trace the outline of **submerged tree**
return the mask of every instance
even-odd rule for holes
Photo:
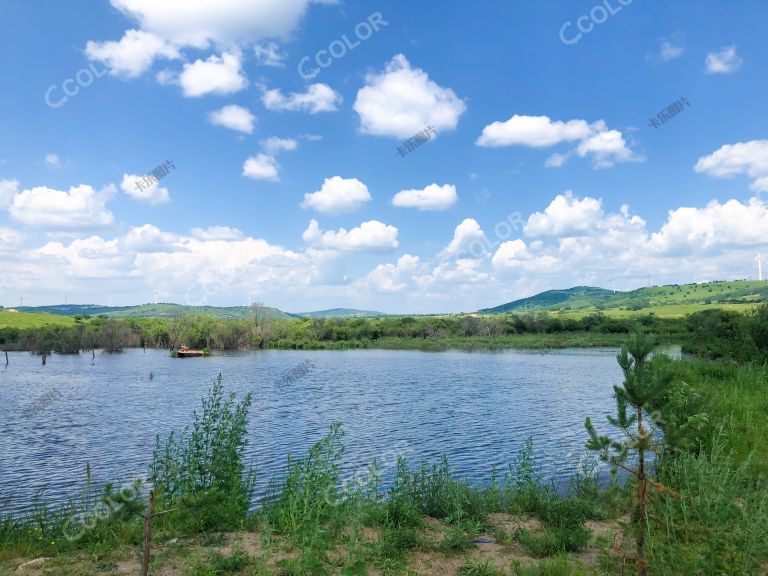
[[[633,519],[636,531],[636,546],[638,573],[642,576],[647,575],[647,564],[645,558],[645,538],[647,489],[649,484],[663,492],[663,485],[648,477],[647,466],[648,454],[656,449],[650,424],[659,425],[659,412],[651,412],[652,407],[658,405],[663,391],[664,379],[658,377],[648,359],[655,345],[655,339],[645,333],[639,324],[633,330],[617,358],[624,374],[624,383],[620,386],[614,386],[617,409],[616,417],[608,417],[608,422],[625,436],[620,441],[607,436],[599,436],[589,418],[586,419],[585,425],[590,437],[585,447],[598,453],[601,460],[634,476],[637,480],[636,505]]]

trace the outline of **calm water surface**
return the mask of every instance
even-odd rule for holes
[[[133,350],[117,355],[76,356],[51,356],[43,368],[39,357],[13,352],[8,369],[0,371],[0,509],[9,498],[14,512],[27,509],[38,492],[49,502],[61,502],[77,495],[84,480],[85,462],[90,462],[94,479],[123,485],[146,474],[157,434],[163,436],[186,425],[216,376],[222,373],[226,392],[253,393],[247,453],[255,462],[259,478],[257,493],[261,497],[270,479],[280,474],[288,453],[301,454],[324,434],[333,421],[342,421],[346,435],[345,474],[364,468],[375,457],[384,464],[384,477],[390,476],[398,453],[413,463],[447,454],[455,470],[475,483],[487,480],[493,467],[505,470],[527,437],[533,436],[538,460],[550,478],[562,477],[576,462],[585,442],[584,419],[588,415],[601,424],[614,407],[611,387],[622,379],[612,349],[545,352],[505,352],[325,351],[272,351],[221,353],[205,359],[171,359],[166,352]]]

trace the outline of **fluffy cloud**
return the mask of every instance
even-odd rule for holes
[[[755,272],[755,252],[768,250],[768,205],[758,198],[673,208],[664,224],[652,230],[625,206],[611,213],[600,199],[563,194],[527,220],[548,234],[516,238],[497,232],[489,221],[487,236],[479,222],[469,218],[458,224],[447,247],[430,256],[407,254],[371,263],[361,275],[351,277],[344,262],[365,263],[398,247],[397,228],[373,220],[351,229],[322,230],[314,220],[304,233],[305,249],[294,251],[245,235],[242,231],[224,226],[192,230],[189,235],[170,233],[150,224],[133,227],[113,238],[87,235],[67,241],[51,241],[38,248],[24,248],[25,240],[12,230],[0,228],[0,266],[14,290],[54,297],[63,291],[76,291],[85,300],[103,302],[107,293],[127,304],[145,297],[148,302],[156,288],[163,300],[194,304],[246,304],[249,294],[285,309],[325,307],[354,304],[380,309],[384,304],[393,312],[439,312],[469,310],[506,301],[543,290],[578,285],[610,286],[614,278],[620,290],[644,286],[650,274],[654,283],[745,277]],[[583,215],[579,218],[562,217],[567,209]],[[593,223],[589,229],[579,224],[583,219]]]
[[[229,105],[210,113],[208,119],[211,124],[224,127],[247,134],[252,134],[255,128],[256,117],[251,113],[249,109],[238,105]]]
[[[497,273],[505,271],[526,272],[531,272],[539,274],[549,274],[559,271],[559,262],[556,256],[545,254],[537,254],[521,239],[503,242],[492,256],[492,266]],[[533,248],[541,249],[543,245],[534,243]]]
[[[276,159],[277,154],[284,151],[292,151],[297,149],[298,143],[295,139],[271,137],[261,142],[264,152],[250,157],[245,161],[243,169],[243,175],[250,178],[258,180],[277,182],[280,180],[279,169],[279,165]]]
[[[13,197],[17,194],[19,186],[19,180],[0,180],[0,210],[6,209],[11,204]]]
[[[743,62],[742,58],[737,54],[736,45],[731,45],[721,49],[716,52],[709,52],[706,58],[706,69],[709,74],[725,74],[732,73],[739,69]]]
[[[609,130],[605,122],[601,120],[590,124],[584,120],[577,119],[568,121],[552,121],[548,116],[531,116],[515,115],[505,122],[496,121],[485,127],[476,142],[477,146],[486,147],[524,146],[534,148],[543,148],[565,143],[579,142],[574,152],[583,158],[589,156],[596,168],[607,168],[618,162],[623,162],[640,159],[628,148],[621,132],[614,130]],[[563,166],[569,155],[555,154],[547,160],[546,165],[550,167]]]
[[[247,79],[241,70],[241,56],[237,53],[225,53],[220,56],[213,55],[205,60],[199,59],[192,63],[185,64],[178,80],[185,97],[198,97],[209,94],[215,94],[224,95],[238,92],[247,86]]]
[[[177,59],[181,57],[177,48],[156,34],[139,30],[127,30],[120,41],[95,42],[90,40],[87,44],[85,51],[88,58],[94,61],[100,61],[108,67],[111,75],[129,78],[139,77],[151,67],[156,59]]]
[[[459,258],[470,256],[476,258],[485,254],[488,241],[484,232],[479,224],[475,219],[467,218],[462,221],[455,229],[453,238],[440,255],[447,258]]]
[[[204,48],[210,43],[226,45],[236,42],[249,42],[265,38],[286,37],[300,21],[311,0],[162,0],[110,0],[114,7],[140,23],[142,29],[156,34],[175,44]]]
[[[190,231],[193,238],[204,241],[218,240],[229,241],[240,240],[245,237],[244,233],[239,229],[226,226],[214,226],[203,229],[204,228],[194,228]]]
[[[304,93],[292,93],[286,97],[280,89],[266,90],[262,97],[262,103],[268,109],[274,111],[304,111],[312,114],[337,111],[342,99],[341,95],[334,91],[330,86],[320,83],[309,85]]]
[[[367,186],[356,178],[346,179],[339,176],[335,176],[329,179],[325,179],[323,185],[319,191],[305,194],[305,198],[301,205],[302,208],[311,208],[322,213],[336,214],[357,211],[372,199]]]
[[[105,205],[114,192],[114,187],[108,187],[98,193],[91,186],[82,185],[70,188],[69,192],[61,191],[43,186],[22,191],[13,197],[9,210],[13,218],[27,225],[59,230],[104,227],[111,225],[115,218]]]
[[[740,174],[746,174],[754,179],[750,189],[757,192],[768,192],[768,140],[754,140],[746,142],[723,146],[712,154],[700,158],[694,168],[695,171],[717,177],[728,177]]]
[[[203,235],[209,238],[171,234],[149,224],[132,228],[124,235],[111,239],[94,236],[74,239],[70,242],[49,242],[39,248],[22,251],[16,265],[9,268],[9,281],[12,286],[26,292],[34,288],[37,294],[42,294],[50,287],[49,295],[58,295],[63,290],[77,291],[84,301],[104,302],[108,293],[124,303],[149,300],[156,288],[163,300],[186,304],[200,305],[206,300],[213,304],[236,303],[246,305],[249,293],[272,299],[285,297],[287,302],[295,301],[311,286],[329,280],[328,273],[336,253],[308,250],[302,253],[290,251],[262,240],[209,229]],[[8,262],[13,255],[4,256],[0,249],[0,266]]]
[[[280,181],[279,172],[279,166],[274,156],[268,154],[260,153],[246,159],[243,166],[243,176],[256,180],[276,182]]]
[[[711,251],[722,250],[732,246],[755,248],[768,243],[768,206],[759,199],[753,197],[747,204],[736,200],[730,200],[722,204],[714,200],[704,208],[683,207],[670,211],[668,219],[659,232],[652,235],[649,245],[656,251],[675,256],[692,253],[705,253]]]
[[[434,183],[422,189],[417,189],[403,190],[397,193],[393,198],[392,202],[394,206],[401,207],[417,208],[421,211],[433,211],[446,210],[455,204],[458,200],[458,196],[454,185],[444,185],[440,186]]]
[[[531,214],[524,228],[525,233],[530,236],[567,236],[579,233],[594,233],[596,225],[603,215],[602,205],[600,200],[587,197],[580,200],[573,195],[572,191],[568,191],[563,195],[558,195],[549,205],[543,213],[539,212]]]
[[[265,150],[271,153],[275,153],[283,151],[293,151],[297,149],[298,143],[295,139],[289,138],[270,137],[262,142],[262,145]]]
[[[496,121],[485,127],[476,144],[485,147],[497,147],[517,145],[532,147],[549,147],[563,142],[580,141],[589,137],[594,131],[590,124],[583,120],[572,120],[567,122],[553,121],[548,116],[527,116],[515,115],[505,122]]]
[[[344,227],[336,231],[322,231],[317,221],[312,219],[308,227],[301,236],[307,244],[315,248],[333,250],[363,252],[389,252],[398,247],[398,229],[394,227],[375,220],[364,222],[359,226],[348,231]]]
[[[371,73],[366,76],[366,85],[358,92],[354,108],[360,118],[362,132],[374,135],[407,138],[430,126],[439,131],[456,129],[460,117],[466,109],[465,103],[449,88],[443,88],[429,78],[425,71],[412,67],[404,55],[398,54],[387,64],[384,72],[379,74]]]
[[[398,258],[395,264],[388,263],[378,265],[356,284],[360,287],[371,289],[375,292],[390,293],[400,292],[409,286],[411,277],[420,267],[420,261],[419,257],[407,254]]]
[[[180,237],[174,234],[164,232],[155,226],[150,224],[146,224],[138,227],[132,227],[119,241],[120,247],[133,252],[165,252],[174,251],[180,249]]]
[[[154,206],[168,203],[172,200],[168,189],[160,186],[159,181],[156,181],[148,187],[144,184],[145,176],[129,174],[124,174],[120,186],[123,191],[135,200]]]

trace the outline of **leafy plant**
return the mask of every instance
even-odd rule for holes
[[[252,398],[250,393],[239,403],[233,393],[225,396],[220,374],[202,403],[202,413],[195,412],[192,428],[186,428],[177,436],[172,432],[163,444],[157,436],[150,472],[150,479],[166,507],[171,508],[179,505],[182,515],[196,510],[208,518],[194,514],[186,522],[188,526],[206,529],[231,527],[244,519],[249,507],[255,479],[253,467],[245,468],[244,449],[246,445],[247,420]],[[211,526],[210,518],[217,519]]]

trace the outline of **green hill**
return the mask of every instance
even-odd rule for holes
[[[302,313],[296,315],[309,318],[348,318],[371,317],[387,316],[382,312],[352,309],[342,308],[335,308],[333,309]]]
[[[59,316],[92,315],[104,315],[108,317],[123,318],[157,318],[180,317],[194,314],[210,316],[221,319],[249,319],[253,315],[251,309],[247,306],[226,307],[204,306],[193,306],[163,303],[123,307],[111,307],[92,305],[60,305],[33,307],[22,307],[18,309],[20,312],[51,314]],[[267,308],[272,318],[286,318],[297,317],[297,315],[287,313],[275,308]]]
[[[603,309],[636,310],[652,309],[657,307],[690,306],[694,310],[696,306],[740,305],[752,305],[768,300],[768,281],[717,281],[708,283],[658,286],[648,287],[626,292],[615,292],[601,288],[579,287],[563,290],[550,290],[534,296],[514,301],[492,308],[480,310],[482,314],[497,314],[509,312],[542,311],[585,311]]]
[[[92,316],[101,315],[118,318],[162,318],[186,316],[191,314],[212,316],[221,319],[249,319],[253,315],[251,309],[246,306],[223,307],[209,306],[193,306],[164,303],[133,306],[112,307],[89,304],[76,304],[56,305],[32,307],[26,306],[17,308],[18,312],[72,317],[78,315],[88,315]],[[295,314],[284,312],[275,308],[266,308],[272,318],[339,318],[372,317],[385,316],[380,312],[343,308],[339,308]]]
[[[537,295],[507,303],[493,308],[480,310],[479,313],[492,314],[511,312],[540,311],[569,306],[573,309],[587,308],[608,302],[614,294],[612,291],[600,288],[588,287],[576,287],[568,289],[545,291]]]

